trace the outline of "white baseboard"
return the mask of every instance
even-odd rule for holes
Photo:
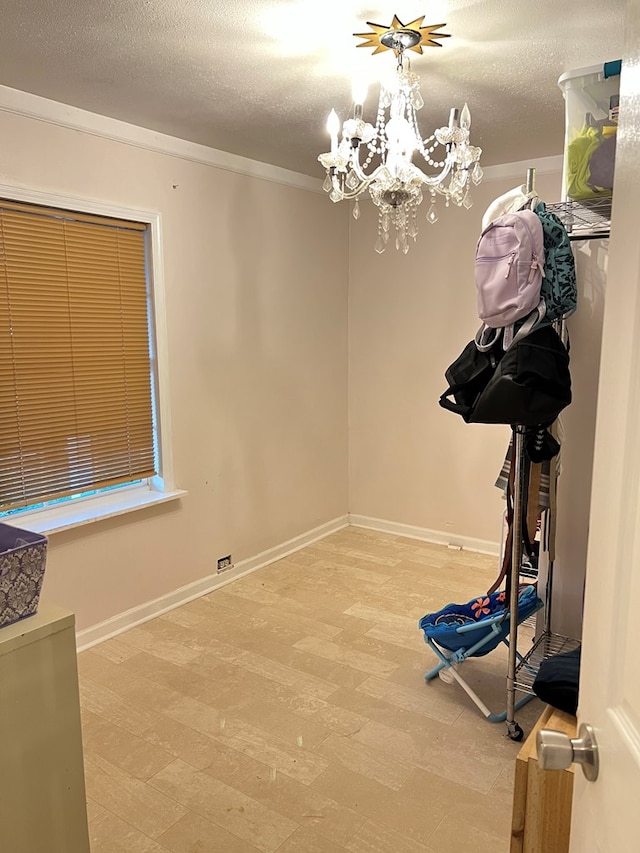
[[[126,611],[100,623],[78,632],[76,637],[78,651],[84,651],[95,645],[213,591],[290,555],[350,525],[462,549],[498,557],[500,550],[499,543],[478,539],[360,515],[351,514],[331,521],[277,546],[239,563],[232,569],[220,574],[210,575],[153,600]]]
[[[431,543],[444,545],[494,556],[500,556],[500,544],[495,542],[404,524],[360,515],[350,514],[349,519],[350,525],[387,533],[404,536]]]
[[[348,516],[343,516],[326,523],[286,542],[239,563],[232,569],[220,574],[210,575],[153,600],[126,611],[89,628],[79,631],[76,636],[77,650],[80,652],[204,595],[231,582],[256,571],[261,568],[286,557],[319,540],[349,525]]]

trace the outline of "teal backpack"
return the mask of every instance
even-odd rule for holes
[[[577,289],[575,263],[568,234],[560,219],[553,213],[546,210],[544,203],[540,202],[534,209],[542,224],[545,257],[544,270],[540,293],[546,304],[545,322],[554,322],[575,312],[577,305]]]

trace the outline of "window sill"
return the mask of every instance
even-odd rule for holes
[[[47,535],[71,529],[182,498],[188,493],[182,490],[175,490],[163,492],[150,490],[147,486],[138,488],[124,489],[120,492],[88,498],[71,505],[69,504],[7,517],[0,519],[4,523],[33,532]]]

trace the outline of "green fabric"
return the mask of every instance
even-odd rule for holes
[[[579,199],[592,198],[608,194],[608,191],[598,191],[589,186],[591,156],[601,142],[601,134],[598,128],[584,126],[574,140],[567,147],[567,194],[572,199]]]

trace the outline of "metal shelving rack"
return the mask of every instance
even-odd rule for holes
[[[512,619],[509,640],[510,649],[507,680],[507,735],[517,741],[522,735],[522,730],[515,721],[516,704],[515,692],[533,695],[533,682],[543,660],[554,655],[570,651],[579,645],[578,640],[551,633],[551,596],[554,565],[550,562],[545,593],[545,627],[525,656],[517,663],[517,642],[518,630],[517,619]],[[563,202],[546,205],[547,210],[556,214],[566,228],[572,242],[594,239],[607,239],[610,235],[612,197],[606,197],[578,201],[568,200]],[[515,464],[513,542],[512,547],[511,612],[517,612],[517,591],[520,578],[522,555],[522,542],[520,522],[516,523],[516,519],[521,519],[524,490],[524,445],[522,428],[514,426],[513,464]],[[535,192],[535,169],[529,169],[527,175],[527,192]]]
[[[543,660],[552,656],[570,651],[580,645],[577,640],[554,634],[545,630],[536,641],[525,657],[516,669],[514,683],[517,690],[524,693],[533,694],[533,683]]]
[[[548,211],[553,212],[563,223],[572,242],[590,239],[605,239],[609,238],[612,203],[612,195],[577,201],[570,200],[546,205]]]
[[[508,579],[510,621],[508,647],[506,717],[507,736],[514,741],[522,740],[524,732],[515,719],[516,711],[532,697],[526,696],[516,702],[517,683],[516,676],[518,668],[523,666],[527,660],[518,654],[518,610],[519,588],[523,549],[522,512],[524,497],[527,491],[527,477],[528,473],[525,454],[525,428],[520,425],[512,425],[513,439],[511,461],[514,473],[511,554],[510,575]],[[534,196],[536,169],[530,168],[527,172],[526,191],[528,196]],[[520,691],[530,695],[532,691]]]

